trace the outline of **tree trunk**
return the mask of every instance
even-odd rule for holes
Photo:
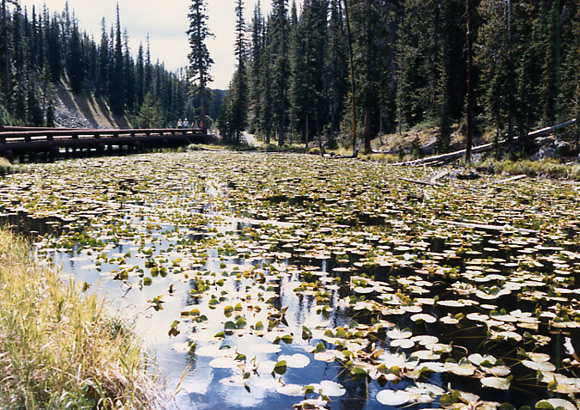
[[[513,142],[514,132],[514,100],[513,81],[509,81],[508,102],[508,145],[510,150]],[[508,0],[508,73],[513,76],[514,72],[513,67],[512,48],[512,30],[511,26],[512,20],[512,0]]]
[[[365,112],[364,133],[365,153],[368,153],[372,152],[371,141],[372,132],[371,127],[371,107],[368,103]]]
[[[305,122],[306,122],[305,127],[305,149],[308,150],[309,138],[309,115],[310,114],[306,113],[306,117]]]
[[[353,157],[357,157],[358,153],[357,148],[356,123],[356,114],[355,93],[354,70],[352,45],[350,25],[349,17],[348,0],[344,0],[345,10],[345,14],[347,30],[347,36],[349,57],[350,69],[351,93],[352,115],[352,123],[353,145]]]
[[[6,104],[6,109],[10,110],[10,88],[9,61],[8,38],[7,13],[6,6],[6,0],[2,0],[2,28],[4,40],[3,46],[4,48],[4,52],[5,68],[4,66],[5,74],[5,84],[4,84]]]
[[[471,162],[472,134],[473,105],[472,84],[472,44],[471,21],[471,0],[466,0],[467,22],[467,108],[466,119],[467,125],[466,136],[465,165],[468,166]]]
[[[324,151],[324,147],[322,141],[322,136],[320,130],[320,123],[318,113],[316,115],[316,124],[318,139],[319,143],[320,155],[323,156],[324,156],[325,152]]]

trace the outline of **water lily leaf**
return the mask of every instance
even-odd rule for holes
[[[486,369],[486,372],[498,377],[503,377],[508,376],[511,372],[510,368],[507,366],[501,365],[503,366],[494,366]]]
[[[302,339],[304,340],[308,340],[312,338],[312,332],[307,327],[303,325],[302,328]]]
[[[387,369],[395,367],[404,368],[407,362],[407,356],[403,353],[393,353],[385,352],[379,356],[380,362],[385,365]]]
[[[239,363],[234,360],[234,358],[228,357],[221,357],[213,359],[211,362],[210,360],[209,366],[213,368],[219,368],[230,369],[237,368],[237,367]]]
[[[241,329],[247,326],[247,322],[244,317],[239,317],[236,321],[235,325],[237,329]]]
[[[288,367],[293,368],[302,368],[306,367],[310,364],[310,360],[306,355],[300,354],[296,354],[292,355],[281,355],[278,360],[282,360],[286,361]]]
[[[455,374],[459,376],[470,376],[474,374],[476,369],[477,368],[470,363],[465,361],[461,363],[445,362],[444,366],[447,371]]]
[[[319,352],[315,353],[314,358],[314,359],[318,361],[331,362],[335,360],[336,358],[336,352],[332,351],[325,351],[323,352]]]
[[[416,388],[426,391],[430,394],[434,396],[439,396],[444,394],[445,390],[438,386],[428,383],[420,382],[416,382]]]
[[[237,329],[236,323],[235,323],[232,321],[227,321],[224,325],[224,329],[227,330],[233,330]]]
[[[280,375],[282,375],[286,373],[287,369],[287,363],[285,360],[281,360],[277,362],[274,367],[274,372]]]
[[[169,332],[168,330],[168,334],[171,338],[171,336],[178,336],[180,333],[178,326],[180,322],[178,320],[174,320],[174,321],[171,326]]]
[[[494,388],[500,390],[509,390],[510,386],[510,382],[508,379],[499,377],[485,377],[481,379],[481,381],[482,385],[488,387]]]
[[[439,338],[435,336],[425,335],[420,335],[416,336],[413,336],[410,340],[414,342],[418,343],[423,346],[426,346],[435,344],[439,342]]]
[[[488,367],[493,366],[497,361],[497,360],[494,356],[488,355],[483,356],[479,353],[475,353],[468,356],[468,360],[472,363],[476,365],[482,365]]]
[[[279,394],[281,394],[289,396],[303,396],[303,386],[295,384],[287,384],[283,386],[279,386],[276,390]]]
[[[542,400],[536,403],[536,409],[551,410],[558,409],[560,408],[564,410],[577,410],[576,406],[572,402],[562,399],[549,399],[545,400]]]
[[[530,358],[532,361],[537,362],[547,362],[551,359],[550,355],[544,353],[530,352],[525,352],[526,356]]]
[[[333,381],[327,380],[322,380],[318,385],[314,384],[315,390],[320,389],[322,395],[330,397],[338,397],[342,396],[346,393],[346,389],[340,384]]]
[[[440,354],[431,350],[418,350],[420,351],[413,352],[413,356],[423,360],[438,360],[441,356]]]
[[[553,364],[549,362],[536,362],[528,360],[523,360],[521,363],[525,366],[531,369],[536,371],[547,372],[553,372],[556,370],[556,366]]]
[[[399,347],[404,349],[408,349],[414,347],[416,343],[408,339],[395,339],[391,341],[391,346],[395,347]]]
[[[411,331],[402,331],[398,329],[392,329],[387,332],[387,336],[392,339],[407,339],[411,337],[413,335]]]
[[[416,314],[411,316],[411,321],[422,323],[420,322],[430,323],[434,323],[438,320],[433,316],[428,314]]]
[[[411,400],[411,396],[408,392],[400,390],[397,391],[393,390],[382,390],[377,394],[376,398],[381,404],[389,406],[397,406],[402,405],[407,403]]]

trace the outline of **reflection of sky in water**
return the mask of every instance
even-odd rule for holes
[[[317,312],[319,308],[314,297],[298,294],[293,290],[301,284],[300,271],[283,261],[275,262],[280,274],[273,275],[264,267],[265,280],[263,284],[256,283],[252,277],[236,280],[229,275],[248,270],[259,271],[266,262],[260,259],[220,258],[216,247],[207,250],[208,258],[200,271],[207,270],[216,274],[185,278],[183,273],[168,272],[166,278],[160,275],[153,278],[151,286],[142,286],[136,271],[131,273],[125,283],[114,279],[112,272],[121,268],[116,263],[103,263],[96,269],[94,256],[84,251],[73,256],[56,252],[54,260],[57,266],[62,265],[64,273],[74,273],[76,282],[93,284],[91,291],[96,291],[105,296],[135,324],[135,328],[156,358],[156,363],[168,382],[167,390],[176,394],[169,408],[173,410],[204,409],[210,410],[248,408],[257,409],[290,408],[303,398],[281,395],[275,391],[280,384],[271,374],[271,367],[282,355],[305,354],[311,359],[307,368],[288,368],[286,374],[277,377],[285,384],[308,385],[330,379],[342,384],[348,391],[344,396],[332,398],[332,409],[372,409],[384,407],[375,400],[376,393],[383,389],[377,382],[351,377],[349,371],[340,364],[318,361],[309,353],[319,340],[302,340],[302,325],[310,328],[348,326],[353,316],[339,307],[339,291],[331,290],[329,318],[325,318]],[[224,321],[235,321],[239,312],[233,312],[231,318],[224,317],[224,307],[242,303],[247,326],[254,325],[260,320],[267,328],[268,320],[268,304],[258,301],[259,293],[268,300],[269,286],[278,296],[272,303],[277,309],[287,305],[288,326],[278,333],[274,332],[261,337],[240,331],[216,341],[215,334],[224,331]],[[179,258],[186,260],[197,255],[185,246],[181,252],[175,249],[176,240],[169,238],[174,227],[162,224],[149,240],[144,249],[154,249],[151,257],[160,256],[170,261]],[[218,356],[234,357],[238,352],[246,355],[247,360],[271,364],[269,371],[261,368],[244,383],[241,368],[212,368],[209,364]],[[146,277],[151,277],[150,269],[145,268],[146,256],[139,253],[138,235],[135,242],[125,240],[115,247],[106,248],[107,257],[121,257],[130,252],[124,266],[136,266],[144,270]],[[223,286],[211,289],[197,299],[190,297],[189,291],[196,286],[193,277],[212,282],[223,279]],[[314,269],[315,278],[328,285],[332,263],[323,260],[309,262],[320,267]],[[198,354],[193,357],[189,354],[187,344],[191,339],[196,342],[196,351],[213,346],[226,348],[210,356]],[[200,323],[180,316],[180,312],[195,307],[210,320]],[[290,346],[280,341],[279,351],[269,353],[274,337],[293,334],[293,342]],[[240,228],[239,221],[232,219],[222,225],[216,225],[220,233],[233,232]],[[436,374],[430,377],[433,383],[443,386],[449,382],[449,377]],[[179,335],[172,337],[167,336],[173,320],[179,320]],[[160,296],[163,302],[161,310],[155,311],[148,301]],[[388,383],[384,387],[398,390],[409,386],[409,381],[396,384]],[[142,221],[129,217],[125,219],[143,232]],[[397,324],[402,328],[414,325],[407,316]],[[211,309],[209,303],[211,297],[226,298]],[[235,242],[238,236],[229,234],[223,238]],[[249,305],[261,306],[261,311],[247,309]],[[436,402],[412,407],[436,407]],[[172,297],[168,292],[172,284],[174,292]],[[189,230],[180,228],[182,234]]]
[[[134,271],[124,283],[113,278],[112,270],[120,270],[117,264],[103,263],[97,268],[94,254],[89,256],[85,250],[73,256],[58,252],[54,254],[55,265],[62,266],[64,274],[73,273],[78,284],[85,282],[93,285],[90,291],[97,291],[109,299],[113,307],[118,309],[135,324],[135,329],[156,356],[156,363],[168,381],[168,391],[177,393],[172,405],[177,409],[266,408],[278,407],[289,408],[301,398],[280,395],[275,391],[279,384],[269,372],[260,371],[245,381],[250,392],[245,387],[239,369],[212,368],[208,365],[215,357],[197,356],[193,361],[187,350],[187,343],[191,338],[197,341],[197,349],[215,344],[214,334],[223,331],[223,321],[235,319],[236,311],[231,318],[223,318],[224,305],[234,305],[244,301],[258,305],[257,292],[267,293],[263,289],[256,288],[252,278],[237,280],[225,278],[224,286],[217,293],[223,292],[228,299],[212,310],[208,304],[210,295],[203,295],[198,304],[192,305],[189,293],[193,281],[169,272],[166,277],[156,276],[150,286],[138,286],[141,279]],[[293,345],[280,342],[280,352],[272,353],[260,351],[270,346],[274,336],[230,335],[218,344],[231,346],[223,351],[243,353],[250,361],[275,363],[282,354],[306,353],[312,348],[308,342],[301,339],[302,324],[312,328],[329,322],[317,313],[313,298],[295,295],[294,288],[300,283],[297,273],[281,273],[281,279],[267,276],[267,280],[279,283],[280,299],[275,306],[288,306],[287,316],[290,327],[277,335],[294,334]],[[312,361],[306,369],[289,368],[282,380],[286,383],[307,384],[337,377],[338,371],[335,364]],[[207,250],[209,257],[204,268],[218,274],[209,280],[221,279],[221,264],[225,262],[227,272],[236,272],[231,268],[236,265],[240,271],[259,268],[262,261],[232,258],[220,260],[216,248]],[[145,267],[146,258],[138,254],[138,244],[124,240],[118,247],[106,247],[107,258],[120,257],[131,251],[131,256],[125,258],[125,266],[133,265],[144,269],[146,277],[150,272]],[[164,253],[176,241],[169,241],[162,236],[159,241],[145,246],[155,248],[152,256],[161,255],[169,259],[191,257],[187,251]],[[180,311],[194,307],[210,319],[201,325],[180,317]],[[250,325],[260,321],[268,324],[267,305],[259,313],[243,312]],[[173,320],[179,320],[180,335],[170,338],[167,333]],[[162,294],[162,310],[156,311],[147,302]],[[239,225],[237,220],[219,227],[220,232],[234,231]],[[169,285],[173,285],[174,296],[168,296]],[[250,293],[255,301],[246,299]],[[166,233],[172,228],[163,226]],[[278,268],[285,269],[286,265],[282,264]]]

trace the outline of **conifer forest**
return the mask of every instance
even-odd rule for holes
[[[207,113],[226,141],[239,142],[244,129],[267,141],[306,143],[321,135],[329,146],[352,145],[352,134],[356,133],[370,152],[370,141],[381,134],[396,133],[415,127],[438,128],[437,151],[447,152],[453,127],[461,126],[467,117],[473,120],[475,132],[493,132],[497,139],[520,137],[518,148],[529,149],[533,142],[526,139],[528,131],[577,117],[580,105],[580,2],[576,0],[540,0],[536,1],[498,0],[307,0],[299,7],[287,0],[272,0],[272,12],[264,16],[259,2],[251,16],[244,16],[244,0],[236,0],[236,42],[232,46],[238,63],[224,101],[222,92],[211,92],[211,57],[204,43],[209,36],[205,1],[194,0],[190,7],[190,67],[175,73],[168,72],[161,61],[153,62],[146,43],[133,57],[127,45],[128,33],[121,26],[119,13],[110,28],[104,20],[100,40],[87,36],[69,8],[60,13],[19,7],[13,0],[3,0],[0,49],[1,105],[3,123],[50,125],[53,120],[49,85],[66,79],[74,92],[91,92],[106,99],[114,115],[124,115],[137,125],[174,125],[179,117],[202,118]],[[468,70],[471,94],[468,99]]]

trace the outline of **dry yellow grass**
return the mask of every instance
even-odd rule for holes
[[[70,284],[63,284],[52,270],[38,266],[31,258],[30,248],[24,240],[16,237],[4,229],[0,233],[0,381],[0,409],[94,409],[154,409],[158,402],[157,388],[142,349],[134,336],[123,323],[106,312],[105,304],[95,296],[82,294]]]

